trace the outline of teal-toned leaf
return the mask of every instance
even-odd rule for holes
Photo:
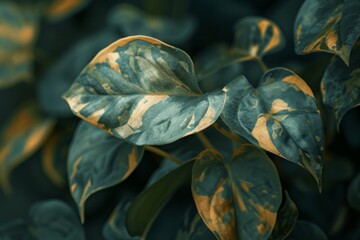
[[[198,213],[192,219],[192,220],[189,224],[188,229],[179,231],[176,237],[176,240],[214,240],[216,239],[214,235],[212,233],[206,226]]]
[[[166,144],[202,130],[206,128],[216,121],[223,109],[225,96],[223,91],[217,91],[203,95],[198,86],[194,73],[192,61],[186,53],[176,48],[166,44],[156,39],[144,36],[133,36],[118,40],[100,52],[82,72],[64,96],[75,115],[112,134],[133,144],[142,145]]]
[[[334,57],[326,69],[322,81],[321,86],[323,102],[327,105],[331,107],[335,114],[338,130],[341,120],[348,111],[353,108],[360,105],[360,47],[356,47],[353,51],[351,57],[350,63],[350,67],[347,67],[342,61]]]
[[[135,237],[130,236],[126,227],[126,215],[129,208],[131,204],[131,200],[129,199],[124,199],[120,201],[120,202],[117,206],[104,226],[103,231],[103,235],[106,240],[140,240],[140,237],[135,236]]]
[[[32,75],[32,68],[33,54],[32,49],[37,32],[38,26],[38,14],[35,8],[27,6],[21,6],[9,1],[2,1],[0,4],[0,88],[8,87],[22,81],[29,81]]]
[[[191,177],[191,173],[194,161],[189,161],[171,172],[145,190],[137,196],[129,208],[126,220],[128,232],[133,236],[145,236],[152,224],[161,209],[173,194],[182,186],[190,182]]]
[[[43,13],[48,19],[53,20],[59,20],[71,15],[85,7],[90,1],[91,0],[53,0],[45,7]]]
[[[9,240],[25,239],[28,240],[43,240],[47,239],[56,240],[85,240],[85,234],[78,218],[72,209],[68,205],[61,201],[57,200],[50,200],[36,203],[29,209],[28,217],[24,219],[20,219],[12,221],[4,226],[0,226],[0,239]]]
[[[285,240],[293,230],[297,221],[298,215],[298,211],[297,207],[290,197],[288,193],[286,191],[285,193],[285,197],[283,201],[284,201],[279,211],[278,212],[276,223],[273,231],[269,239],[272,240]]]
[[[78,126],[69,150],[68,165],[68,180],[72,196],[79,208],[81,218],[84,222],[84,209],[85,201],[94,193],[103,189],[110,187],[119,183],[126,179],[134,170],[142,159],[144,148],[132,145],[120,140],[93,126],[83,121]]]
[[[182,44],[188,41],[192,35],[196,27],[196,23],[195,18],[189,17],[174,19],[163,16],[149,15],[133,5],[124,3],[118,5],[110,12],[109,25],[119,29],[122,34],[126,36],[137,35],[145,35],[160,39],[163,41],[173,44]]]
[[[350,53],[353,46],[360,35],[360,15],[358,14],[360,10],[360,2],[357,0],[306,0],[299,11],[296,19],[294,28],[295,50],[297,54],[306,54],[321,51],[338,55],[348,66],[349,64]]]
[[[228,126],[252,143],[261,147],[292,162],[296,163],[307,169],[315,178],[321,189],[321,178],[324,136],[323,126],[313,93],[307,84],[298,76],[290,70],[283,68],[276,68],[268,71],[264,74],[257,88],[252,87],[246,78],[241,76],[226,86],[224,90],[226,93],[226,103],[221,117]]]
[[[358,174],[357,174],[355,178],[352,180],[348,189],[347,196],[348,202],[352,208],[358,211],[360,211],[360,173]]]
[[[307,221],[299,220],[297,222],[293,231],[287,239],[290,240],[302,240],[306,239],[327,240],[327,237],[323,231],[316,225]]]
[[[36,104],[31,102],[22,106],[16,111],[13,114],[6,123],[1,127],[0,138],[0,184],[3,190],[8,193],[11,191],[9,180],[9,175],[14,168],[33,154],[37,150],[38,150],[47,138],[53,128],[55,121],[52,119],[43,115]]]
[[[116,40],[119,36],[116,35],[108,31],[100,31],[95,34],[88,36],[75,44],[61,56],[59,60],[53,64],[51,68],[46,72],[37,85],[37,92],[39,101],[45,111],[54,116],[62,117],[73,116],[73,115],[67,103],[61,97],[71,85],[80,72],[95,55],[100,50],[105,46]]]
[[[193,168],[192,191],[195,202],[200,215],[205,223],[218,239],[268,239],[275,225],[277,212],[282,200],[281,184],[275,167],[266,154],[254,146],[246,143],[235,151],[230,161],[225,161],[219,153],[210,150],[206,150],[200,154]]]

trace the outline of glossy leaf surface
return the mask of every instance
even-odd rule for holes
[[[176,48],[166,44],[156,39],[144,36],[133,36],[118,40],[100,52],[83,71],[69,90],[65,93],[64,97],[70,106],[75,115],[112,134],[133,144],[140,145],[166,144],[188,135],[201,131],[211,125],[219,116],[223,109],[225,97],[224,92],[220,91],[202,95],[195,77],[192,61],[186,53]]]
[[[277,213],[282,197],[280,181],[275,167],[266,154],[254,146],[246,143],[235,151],[230,161],[225,161],[219,153],[210,150],[206,150],[200,154],[193,168],[192,191],[195,202],[200,215],[205,223],[218,239],[268,239],[275,225]]]
[[[327,240],[327,238],[324,232],[316,225],[307,221],[299,220],[296,224],[294,230],[287,239],[290,240],[302,240],[306,239]]]
[[[42,114],[37,106],[33,103],[29,103],[22,106],[11,116],[6,124],[1,128],[0,143],[1,148],[0,151],[0,184],[4,191],[7,192],[11,190],[9,183],[9,176],[12,170],[39,149],[49,135],[54,125],[54,120],[43,115]]]
[[[277,219],[274,229],[269,239],[272,240],[285,240],[293,230],[297,221],[298,215],[298,211],[297,207],[290,197],[288,193],[286,191],[285,194],[284,202],[282,206],[278,212]]]
[[[327,52],[338,55],[348,66],[349,63],[350,53],[353,46],[360,35],[360,15],[358,14],[360,10],[360,2],[357,0],[307,0],[302,6],[296,19],[294,28],[295,42],[295,50],[297,54],[306,54],[319,51]]]
[[[338,128],[343,117],[350,109],[360,105],[360,46],[353,50],[351,57],[350,67],[346,66],[341,60],[334,57],[326,69],[322,81],[321,86],[323,102],[332,108],[334,112],[337,123]]]
[[[190,182],[191,177],[191,173],[194,161],[190,161],[174,170],[169,173],[138,195],[133,202],[128,210],[126,222],[129,233],[134,236],[145,236],[155,218],[165,204],[174,193],[182,186]]]
[[[318,182],[319,187],[321,187],[322,158],[323,154],[324,136],[323,126],[313,93],[309,87],[301,78],[291,71],[284,68],[276,68],[265,72],[256,90],[245,77],[241,76],[226,86],[224,90],[226,93],[226,102],[224,110],[222,114],[222,118],[226,124],[252,143],[261,147],[292,162],[299,164],[308,170]]]
[[[32,66],[33,56],[32,49],[35,38],[37,34],[38,16],[36,9],[28,6],[21,6],[9,1],[2,1],[0,4],[0,88],[11,86],[21,81],[29,81],[32,74]]]
[[[89,196],[96,192],[119,183],[127,178],[134,170],[142,159],[144,148],[129,144],[110,135],[86,122],[82,121],[78,126],[69,150],[68,165],[68,177],[70,189],[73,197],[79,208],[82,221],[84,221],[84,208],[85,202]]]

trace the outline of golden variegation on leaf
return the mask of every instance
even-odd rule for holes
[[[50,19],[57,20],[55,19],[60,19],[67,16],[72,14],[85,6],[91,1],[89,0],[54,0],[45,8],[44,13],[44,15]]]

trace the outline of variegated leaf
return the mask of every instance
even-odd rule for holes
[[[166,144],[188,135],[198,132],[206,128],[216,121],[223,109],[225,98],[223,90],[202,95],[195,77],[192,61],[189,56],[181,50],[166,44],[156,39],[144,36],[133,36],[118,40],[101,51],[82,72],[68,91],[64,95],[74,114],[96,126],[120,138],[137,145]]]
[[[9,119],[7,123],[1,128],[0,143],[0,184],[4,191],[7,192],[12,191],[9,183],[9,176],[12,170],[39,149],[49,135],[55,123],[53,119],[43,116],[38,107],[33,103],[28,103],[19,108]]]
[[[78,126],[74,137],[70,147],[68,161],[68,177],[71,193],[78,206],[82,222],[84,221],[84,208],[85,202],[93,193],[112,186],[119,183],[127,178],[134,170],[142,159],[144,148],[129,144],[112,136],[101,130],[83,121]]]
[[[52,20],[56,20],[61,19],[70,15],[78,11],[87,5],[90,1],[91,0],[53,0],[44,10],[44,15],[50,19]]]
[[[287,191],[285,194],[284,202],[278,213],[277,218],[277,220],[273,231],[269,239],[272,240],[285,240],[293,230],[297,221],[298,215],[298,211],[297,207],[290,197]]]
[[[360,105],[360,47],[356,47],[353,51],[351,56],[350,67],[347,67],[341,60],[334,57],[326,69],[322,81],[321,86],[323,102],[332,108],[334,112],[337,123],[338,129],[342,118],[349,110],[355,107]]]
[[[195,214],[195,216],[191,219],[185,219],[188,223],[189,226],[186,226],[187,228],[183,230],[178,231],[177,235],[176,236],[176,240],[214,240],[216,239],[214,235],[212,233],[206,226],[201,218],[199,214]]]
[[[306,54],[320,51],[327,52],[338,55],[348,66],[349,63],[350,53],[353,46],[360,35],[360,14],[358,14],[360,10],[360,2],[357,0],[307,0],[302,6],[296,19],[294,28],[295,42],[295,50],[297,54]]]
[[[133,5],[123,3],[115,7],[110,14],[109,21],[110,26],[112,26],[120,30],[121,33],[126,36],[135,35],[145,35],[160,39],[163,41],[173,44],[182,44],[188,41],[195,29],[196,25],[195,18],[189,17],[178,19],[174,19],[162,16],[150,15],[147,14],[140,9]]]
[[[29,81],[32,75],[32,68],[33,54],[32,49],[37,32],[38,24],[38,14],[37,9],[29,6],[21,6],[10,1],[2,1],[0,4],[0,88],[11,86],[21,81]]]
[[[304,167],[313,175],[321,189],[321,179],[324,138],[323,124],[321,120],[320,113],[317,107],[315,98],[309,86],[301,78],[291,71],[284,68],[276,68],[266,72],[263,76],[257,88],[252,87],[245,77],[241,76],[226,86],[224,90],[226,93],[226,103],[222,114],[222,118],[226,124],[252,143],[258,145],[266,150]]]
[[[211,150],[206,150],[200,154],[193,168],[192,191],[195,202],[200,215],[210,230],[214,233],[217,238],[222,240],[235,239],[249,240],[260,239],[268,239],[275,225],[277,213],[282,197],[280,181],[275,167],[266,154],[251,144],[246,144],[235,151],[230,161],[225,161],[219,153]]]

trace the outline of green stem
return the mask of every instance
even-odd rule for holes
[[[197,133],[196,134],[196,135],[198,138],[206,148],[215,149],[211,142],[210,141],[203,132],[199,132]]]
[[[264,72],[268,71],[269,69],[262,59],[258,57],[256,57],[256,60],[259,64],[261,68]]]
[[[239,138],[235,135],[223,128],[217,123],[214,123],[212,126],[220,133],[234,142],[240,145],[243,144]]]
[[[163,157],[166,158],[170,159],[170,160],[179,165],[181,165],[184,163],[181,160],[168,153],[167,152],[160,149],[156,147],[150,146],[145,146],[145,150],[146,150],[153,153]]]

